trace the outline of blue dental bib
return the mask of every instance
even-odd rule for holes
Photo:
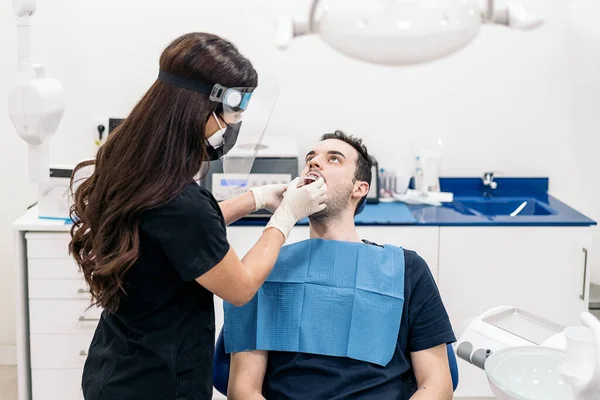
[[[226,353],[256,350],[298,352],[350,358],[385,366],[392,358],[396,345],[403,310],[404,296],[404,252],[402,248],[387,245],[383,247],[362,243],[346,242],[318,239],[311,239],[283,247],[272,273],[253,299],[243,307],[236,307],[224,301],[224,339]]]

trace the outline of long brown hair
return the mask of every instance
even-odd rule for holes
[[[75,168],[71,182],[74,200],[70,210],[73,223],[69,250],[79,265],[90,288],[93,303],[113,312],[117,310],[121,296],[126,294],[123,284],[124,273],[138,260],[140,241],[138,227],[142,212],[166,203],[179,194],[201,169],[202,163],[206,161],[205,124],[213,112],[222,112],[221,104],[211,101],[207,95],[176,87],[157,80],[144,95],[128,116],[110,135],[93,160],[81,163]],[[200,80],[210,85],[218,83],[226,87],[256,87],[258,76],[250,61],[241,55],[231,43],[217,36],[204,33],[189,33],[178,38],[165,49],[160,58],[160,70],[185,78]],[[75,178],[80,170],[87,167],[94,169],[92,175],[80,183]]]

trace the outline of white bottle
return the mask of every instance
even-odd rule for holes
[[[415,164],[415,190],[419,193],[421,194],[425,192],[424,184],[423,179],[423,171],[421,159],[421,156],[417,155],[416,157]]]

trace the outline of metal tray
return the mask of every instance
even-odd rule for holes
[[[565,327],[537,316],[517,308],[513,308],[508,310],[502,311],[484,318],[483,321],[498,328],[538,345],[542,344],[551,337],[564,331]]]

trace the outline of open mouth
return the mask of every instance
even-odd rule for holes
[[[301,181],[301,185],[304,186],[312,183],[320,178],[320,175],[317,174],[312,172],[309,172],[303,177]]]

